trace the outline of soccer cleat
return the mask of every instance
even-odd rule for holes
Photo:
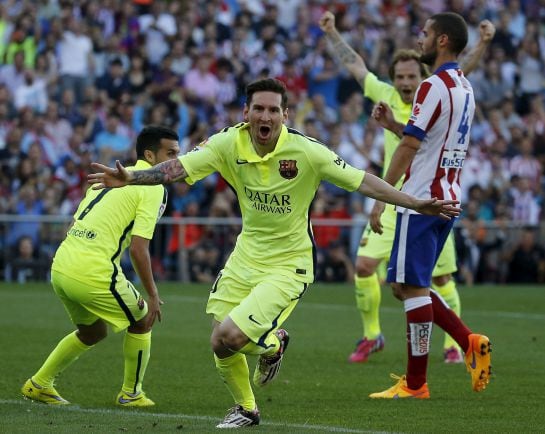
[[[348,361],[352,363],[363,363],[368,361],[370,354],[381,351],[384,347],[385,341],[383,334],[381,334],[375,339],[369,339],[365,338],[358,341],[356,347],[353,353],[349,355]]]
[[[463,362],[464,360],[462,355],[458,348],[456,346],[452,346],[444,350],[444,362],[448,364],[458,364]]]
[[[222,422],[217,425],[216,428],[225,428],[229,429],[234,428],[239,428],[251,426],[259,425],[260,420],[260,416],[259,411],[257,408],[253,410],[245,410],[241,405],[237,405],[230,409]]]
[[[146,396],[145,392],[142,391],[135,394],[131,394],[121,391],[118,395],[116,399],[116,405],[124,407],[147,407],[156,405],[153,401]]]
[[[71,403],[66,400],[56,391],[54,387],[43,387],[35,383],[31,378],[26,381],[21,390],[23,397],[30,399],[34,401],[40,402],[51,405],[67,405]]]
[[[472,387],[474,391],[479,392],[485,389],[489,381],[491,373],[491,344],[487,336],[476,334],[470,334],[468,338],[469,340],[469,347],[465,356],[465,361],[468,372],[471,374],[472,382]]]
[[[400,377],[394,374],[390,374],[391,378],[398,381],[395,385],[388,389],[384,391],[370,394],[370,398],[393,399],[405,398],[428,399],[430,398],[430,395],[427,383],[425,383],[417,390],[409,389],[407,383],[405,374]]]
[[[280,342],[280,346],[277,352],[270,356],[260,356],[255,369],[253,377],[253,381],[256,386],[262,387],[270,383],[278,375],[283,357],[285,351],[286,351],[289,341],[289,336],[286,330],[282,329],[278,329],[275,333]]]

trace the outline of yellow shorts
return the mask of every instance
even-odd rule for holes
[[[100,318],[110,324],[115,332],[119,332],[143,318],[147,314],[148,308],[147,304],[140,294],[134,287],[132,283],[127,280],[123,274],[119,274],[115,288],[99,288],[90,286],[80,281],[52,269],[51,282],[56,293],[61,300],[73,323],[77,325],[91,325]]]
[[[308,287],[308,283],[301,282],[284,274],[277,273],[272,270],[256,269],[243,264],[240,260],[231,256],[225,267],[220,273],[211,290],[205,313],[212,314],[217,321],[223,321],[228,315],[250,340],[259,345],[266,338],[268,334],[278,329],[289,316]]]
[[[359,256],[364,256],[375,259],[389,259],[394,239],[397,214],[393,206],[387,205],[385,211],[381,217],[381,222],[383,226],[383,234],[378,234],[373,232],[369,224],[365,227],[357,254]],[[448,237],[438,259],[435,267],[432,273],[432,277],[440,276],[453,273],[457,271],[455,246],[452,231]]]

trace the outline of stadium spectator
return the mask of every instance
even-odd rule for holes
[[[91,39],[87,34],[87,25],[83,22],[79,22],[75,16],[69,16],[67,26],[62,34],[62,38],[57,44],[57,52],[59,65],[60,83],[59,81],[61,94],[65,89],[69,89],[73,91],[77,103],[83,102],[85,89],[90,83],[93,73],[92,43]]]
[[[340,283],[344,282],[349,283],[353,283],[354,269],[352,261],[346,251],[344,244],[340,242],[332,242],[322,256],[318,256],[317,267],[318,271],[317,280],[330,283]]]
[[[99,155],[99,160],[104,162],[111,163],[118,159],[124,160],[130,157],[131,145],[130,139],[127,134],[122,134],[119,132],[120,120],[119,114],[113,110],[108,113],[105,125],[105,129],[97,134],[95,140],[95,145]]]
[[[30,236],[23,235],[18,239],[15,250],[9,256],[4,273],[5,278],[7,282],[15,282],[23,284],[29,281],[43,281],[47,279],[50,264],[50,260],[36,248]]]
[[[124,71],[123,64],[119,57],[114,57],[109,63],[108,71],[96,80],[96,87],[101,91],[106,92],[108,98],[115,101],[119,100],[122,94],[122,93],[130,91],[130,83],[126,74]]]
[[[522,231],[521,237],[516,244],[507,252],[506,256],[509,266],[509,273],[507,278],[507,282],[512,283],[545,283],[545,249],[538,242],[538,235],[535,227],[531,226],[527,226]]]
[[[36,78],[33,69],[26,69],[24,73],[24,82],[14,90],[14,104],[16,109],[19,110],[24,107],[28,107],[36,112],[43,114],[46,110],[47,102],[47,95],[46,82],[40,78]]]
[[[18,51],[14,54],[13,63],[5,64],[0,67],[0,83],[4,85],[12,97],[16,89],[25,84],[25,55],[24,51]]]

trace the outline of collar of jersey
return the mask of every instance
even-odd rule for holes
[[[448,69],[459,69],[459,66],[457,62],[446,62],[438,67],[434,73],[435,74],[440,73],[438,72],[444,71]]]
[[[236,146],[239,158],[247,161],[250,163],[264,162],[273,157],[282,147],[285,143],[288,135],[287,127],[283,124],[276,146],[273,151],[261,157],[257,154],[251,142],[250,134],[248,130],[249,128],[249,123],[245,123],[239,130],[236,142]]]
[[[148,168],[152,166],[150,163],[144,160],[140,159],[138,159],[134,166],[134,167],[139,169],[142,168]]]

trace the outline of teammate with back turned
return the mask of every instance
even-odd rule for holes
[[[156,223],[165,209],[167,197],[166,190],[162,186],[97,190],[89,188],[79,205],[65,239],[56,251],[52,266],[51,277],[53,288],[77,329],[62,339],[37,372],[27,380],[21,390],[24,397],[47,404],[58,405],[70,404],[54,389],[55,378],[83,354],[106,337],[108,324],[117,332],[126,330],[123,344],[124,364],[124,381],[115,403],[123,407],[145,407],[155,405],[142,389],[143,379],[150,356],[151,340],[151,329],[156,319],[161,320],[160,299],[152,272],[149,250],[149,242],[153,235]],[[174,130],[160,126],[148,126],[141,131],[136,140],[137,163],[132,169],[143,169],[176,157],[179,153],[178,136]],[[133,265],[148,295],[147,303],[123,273],[120,263],[123,252],[128,248]]]

